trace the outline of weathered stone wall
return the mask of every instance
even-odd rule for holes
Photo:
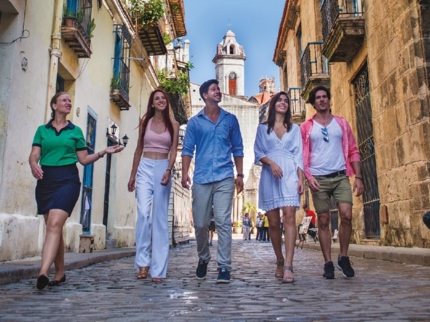
[[[428,20],[428,8],[413,1],[397,1],[388,7],[379,1],[367,1],[365,5],[366,15],[366,30],[368,46],[368,59],[371,94],[377,168],[381,205],[387,205],[389,222],[381,225],[381,243],[388,245],[429,247],[429,236],[423,232],[422,214],[430,209],[429,195],[429,173],[428,164],[430,157],[430,143],[428,136],[430,131],[429,116],[429,82],[426,71],[429,62],[428,43],[423,37],[429,33]],[[427,59],[425,49],[427,43]]]
[[[363,44],[350,63],[331,63],[329,68],[332,97],[332,111],[348,120],[355,134],[357,134],[357,122],[352,81],[363,66],[367,64],[369,74],[377,173],[381,206],[387,206],[388,216],[388,224],[381,223],[381,245],[430,247],[430,232],[422,223],[422,214],[430,209],[430,140],[428,139],[430,131],[429,116],[430,97],[429,93],[430,73],[430,1],[426,0],[406,1],[408,0],[390,1],[367,0],[362,1],[364,12],[366,36]],[[287,40],[281,46],[287,53],[284,64],[280,69],[282,84],[288,83],[288,87],[300,87],[300,67],[297,63],[297,43],[296,34],[299,24],[302,29],[302,47],[305,48],[307,42],[321,39],[318,31],[321,27],[321,18],[315,10],[315,1],[307,0],[299,0],[294,3],[300,9],[300,14],[293,29],[288,30]],[[362,198],[354,198],[352,240],[359,243],[365,241]],[[313,115],[313,107],[307,104],[307,119]],[[283,74],[286,67],[287,75]]]

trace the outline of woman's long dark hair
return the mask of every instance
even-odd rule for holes
[[[281,95],[285,95],[287,97],[288,103],[288,109],[285,115],[283,123],[287,130],[287,132],[289,132],[292,126],[291,121],[291,112],[290,99],[287,93],[282,91],[276,94],[271,98],[269,106],[269,112],[267,121],[263,123],[268,125],[267,133],[269,134],[273,130],[276,118],[276,113],[275,106]]]
[[[153,103],[154,101],[154,97],[157,92],[161,92],[164,96],[166,100],[166,107],[162,113],[164,122],[169,132],[171,137],[171,141],[173,142],[174,131],[172,123],[170,117],[170,105],[168,97],[165,91],[159,88],[151,92],[148,102],[147,111],[140,122],[139,127],[141,130],[141,144],[143,145],[144,138],[147,126],[149,121],[155,114],[155,108]]]

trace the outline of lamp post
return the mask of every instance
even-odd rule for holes
[[[128,137],[125,133],[124,137],[122,137],[124,147],[126,147],[126,146],[128,143],[129,138]]]

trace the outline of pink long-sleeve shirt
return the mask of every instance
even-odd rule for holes
[[[342,148],[346,166],[346,175],[349,177],[355,175],[354,169],[352,166],[352,162],[360,162],[360,156],[356,141],[353,134],[350,126],[347,121],[343,118],[339,116],[333,115],[335,119],[339,125],[342,131]],[[313,178],[310,172],[310,163],[311,147],[310,136],[314,122],[314,117],[304,122],[300,127],[303,144],[303,158],[304,172],[307,179]]]

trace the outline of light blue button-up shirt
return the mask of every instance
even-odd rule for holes
[[[232,157],[244,157],[242,138],[238,121],[235,115],[228,112],[221,108],[217,122],[215,123],[205,114],[203,109],[196,115],[190,119],[187,125],[185,137],[183,143],[182,156],[188,156],[193,157],[195,152],[195,165],[193,181],[199,184],[205,184],[220,181],[234,176]]]

